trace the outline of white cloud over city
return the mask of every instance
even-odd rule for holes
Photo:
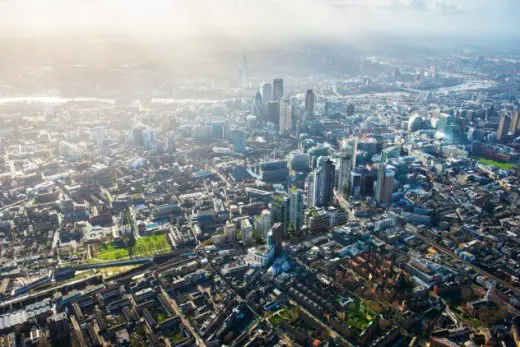
[[[520,3],[515,0],[217,0],[104,0],[50,0],[46,1],[26,0],[3,0],[0,4],[0,21],[4,32],[26,33],[89,32],[161,33],[170,34],[202,34],[219,32],[231,35],[257,35],[289,37],[293,35],[343,35],[353,33],[372,33],[466,35],[514,34],[520,30],[515,15],[520,9]]]

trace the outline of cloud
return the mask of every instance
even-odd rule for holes
[[[465,12],[462,6],[455,4],[442,0],[392,0],[390,8],[394,10],[404,10],[402,9],[414,10],[424,12],[428,11],[443,14],[447,14],[451,15],[456,14],[461,14]]]
[[[409,4],[410,7],[417,10],[421,11],[425,11],[427,10],[425,1],[423,0],[411,0],[411,1]]]
[[[440,1],[434,1],[433,6],[434,9],[439,12],[445,14],[451,14],[449,15],[456,14],[461,14],[465,12],[467,12],[459,5],[458,5],[438,0]]]
[[[214,40],[218,35],[248,42],[253,38],[265,41],[280,41],[296,39],[316,39],[344,40],[359,34],[387,33],[411,35],[432,34],[444,34],[450,36],[454,34],[478,36],[482,34],[501,33],[518,35],[518,22],[515,15],[520,9],[520,0],[153,0],[0,0],[0,36],[13,33],[17,35],[26,34],[34,35],[72,33],[91,33],[103,35],[113,33],[123,33],[128,35],[153,34],[179,36],[202,36]],[[455,15],[460,16],[453,21]]]

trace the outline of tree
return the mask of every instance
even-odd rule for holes
[[[127,241],[126,242],[126,247],[128,251],[130,257],[132,257],[134,252],[134,248],[136,244],[136,240],[135,236],[133,232],[131,232],[128,237]]]
[[[256,242],[256,244],[261,245],[263,245],[265,243],[261,236],[259,232],[255,231],[253,232],[253,236]]]
[[[293,223],[291,222],[289,222],[287,229],[289,238],[291,238],[295,236],[296,231]]]

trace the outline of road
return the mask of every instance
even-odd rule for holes
[[[217,175],[228,187],[232,187],[232,185],[227,178],[215,169],[213,168],[211,168],[211,171]]]
[[[71,315],[70,317],[74,330],[75,331],[79,346],[82,347],[86,347],[88,346],[85,341],[84,338],[81,327],[80,326],[75,317],[76,316]]]
[[[259,313],[256,310],[247,300],[243,299],[240,295],[234,288],[230,282],[217,270],[219,269],[213,268],[235,293],[240,300],[246,303],[249,308],[261,321],[265,321],[266,324],[275,331],[277,332],[277,334],[285,339],[288,339],[287,335],[280,329],[276,327],[268,320],[267,320]],[[328,331],[331,337],[335,338],[339,338],[343,343],[349,346],[354,346],[346,340],[342,336],[322,322],[315,316],[300,305],[290,299],[291,304],[300,309],[319,324],[320,326]]]
[[[289,302],[303,312],[313,320],[318,325],[323,329],[327,331],[331,337],[335,340],[338,338],[342,338],[342,337],[328,326],[326,325],[320,320],[302,306],[293,300],[291,299]],[[350,345],[352,345],[346,341],[344,342],[347,343]]]
[[[450,250],[432,241],[426,237],[406,227],[405,228],[406,230],[414,235],[437,250],[457,260],[462,262],[476,271],[481,273],[487,276],[487,277],[496,281],[502,285],[512,290],[516,295],[520,296],[520,290],[499,278],[486,271],[475,265],[462,259],[457,256]]]
[[[195,330],[194,328],[186,317],[185,317],[175,301],[174,301],[164,289],[161,289],[163,294],[171,305],[171,307],[181,319],[183,323],[188,329],[194,337],[196,339],[198,347],[199,346],[206,346],[205,342]]]
[[[56,292],[61,288],[74,286],[76,284],[88,281],[92,279],[100,277],[100,275],[93,275],[85,278],[73,281],[63,283],[54,287],[45,289],[38,292],[28,294],[20,296],[14,298],[0,303],[0,310],[9,306],[24,302],[24,301],[40,297],[41,296],[46,296],[51,293]],[[12,310],[12,307],[9,308]]]
[[[336,336],[345,344],[349,346],[353,346],[353,345],[334,330],[321,321],[321,319],[317,317],[300,305],[296,303],[295,303],[302,311],[306,312],[311,318],[320,323],[321,326],[325,326],[327,330],[332,337]],[[308,270],[306,271],[311,271],[312,269],[306,264],[302,262],[299,258],[295,257],[292,258],[297,261],[296,262],[302,266]],[[348,290],[346,291],[350,296],[355,297],[359,300],[361,300],[362,299],[358,298],[356,294]]]
[[[334,192],[334,196],[342,208],[344,208],[348,214],[350,222],[358,219],[355,217],[353,209],[351,208],[349,203],[345,200],[344,196],[335,191]]]
[[[257,317],[259,322],[264,322],[268,326],[274,331],[276,332],[281,339],[283,338],[287,344],[293,345],[292,341],[287,336],[282,330],[276,327],[268,320],[255,309],[253,305],[250,304],[247,300],[242,298],[241,296],[235,289],[225,276],[223,276],[218,268],[212,266],[214,271],[218,274],[220,278],[222,278],[229,288],[233,291],[240,302],[244,302],[253,314]]]

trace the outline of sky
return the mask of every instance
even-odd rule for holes
[[[126,34],[205,35],[225,35],[233,37],[245,37],[252,36],[265,38],[322,37],[341,39],[350,35],[382,33],[392,35],[429,36],[434,35],[454,37],[518,37],[520,33],[520,22],[516,18],[520,10],[520,0],[0,0],[0,35],[24,35],[89,34],[122,33]]]

